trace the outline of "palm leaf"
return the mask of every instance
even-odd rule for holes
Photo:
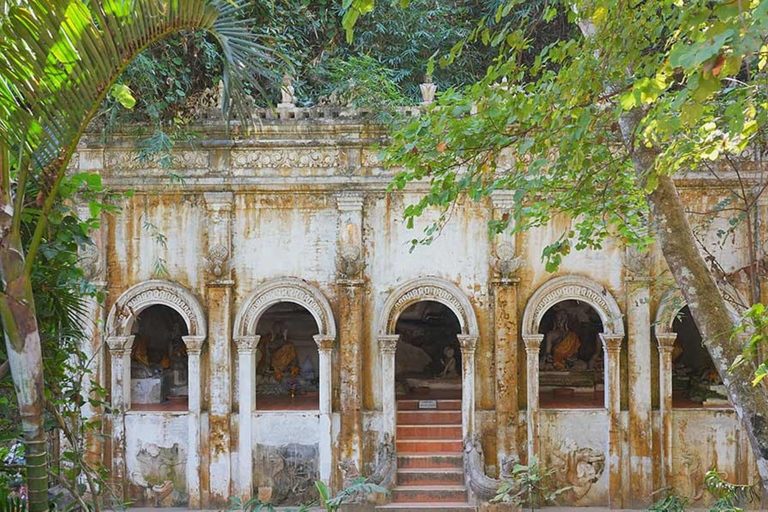
[[[179,30],[205,30],[219,43],[224,60],[223,72],[226,98],[222,105],[226,119],[236,116],[243,122],[249,121],[247,86],[254,76],[272,76],[268,66],[276,60],[274,54],[239,16],[247,4],[246,0],[109,0],[99,1],[77,0],[15,0],[0,8],[0,138],[10,148],[24,147],[31,158],[33,168],[42,169],[68,159],[87,125],[125,67],[146,47]]]

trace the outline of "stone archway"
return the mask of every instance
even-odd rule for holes
[[[555,304],[567,300],[578,300],[586,303],[593,307],[600,317],[604,327],[604,334],[624,336],[623,315],[615,299],[605,287],[585,277],[576,275],[566,275],[549,280],[535,291],[527,303],[523,316],[522,331],[523,336],[540,336],[538,331],[540,323],[547,310]]]
[[[290,302],[300,305],[310,313],[316,322],[319,334],[313,336],[319,351],[319,404],[320,436],[318,462],[320,479],[329,484],[332,472],[331,402],[332,396],[332,351],[337,335],[335,320],[329,302],[319,289],[306,281],[295,277],[284,277],[267,281],[251,292],[238,310],[233,327],[233,338],[237,346],[240,414],[239,419],[239,450],[237,494],[247,500],[252,496],[253,476],[253,460],[252,419],[255,408],[255,357],[260,337],[256,332],[259,320],[270,307],[281,302]]]
[[[454,284],[438,277],[426,277],[407,282],[397,288],[390,294],[381,311],[378,326],[378,339],[381,356],[383,400],[384,432],[394,443],[396,434],[395,357],[399,336],[395,331],[398,318],[409,306],[422,301],[433,301],[443,304],[453,312],[459,322],[461,333],[457,335],[462,354],[462,435],[465,440],[471,438],[475,430],[475,349],[479,335],[478,323],[473,307],[466,295]]]
[[[131,333],[139,314],[150,306],[160,305],[170,307],[180,315],[187,327],[188,335],[181,337],[186,346],[188,356],[189,402],[187,415],[188,419],[188,445],[186,465],[186,477],[190,508],[198,508],[200,503],[200,429],[201,391],[200,353],[206,337],[207,325],[203,308],[192,292],[179,284],[163,280],[148,280],[133,286],[120,295],[110,310],[106,324],[107,340],[111,357],[111,403],[115,413],[113,424],[113,470],[116,481],[123,481],[127,478],[125,462],[126,437],[125,426],[125,414],[131,405],[130,388],[130,360],[134,337]]]
[[[661,419],[661,434],[662,476],[664,485],[670,485],[673,473],[673,419],[672,415],[673,405],[673,362],[672,355],[678,335],[674,329],[674,323],[680,312],[687,306],[687,302],[680,289],[675,287],[666,292],[659,303],[653,325],[654,335],[657,341],[659,353],[659,412]],[[728,312],[735,321],[739,316],[729,303]]]
[[[605,287],[583,276],[575,275],[565,275],[548,281],[538,288],[527,302],[523,316],[522,333],[526,351],[528,381],[527,386],[527,447],[529,456],[540,453],[539,424],[539,361],[540,347],[545,335],[539,333],[539,326],[546,312],[557,303],[568,300],[575,300],[583,302],[593,308],[600,318],[603,326],[603,332],[599,334],[603,346],[605,362],[605,404],[608,414],[608,435],[607,450],[610,455],[606,458],[610,479],[610,489],[618,488],[620,484],[620,468],[614,461],[621,460],[620,417],[620,359],[621,343],[625,335],[623,316],[617,302]]]

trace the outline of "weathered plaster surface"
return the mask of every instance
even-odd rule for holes
[[[178,150],[172,171],[184,177],[184,185],[170,180],[168,170],[133,159],[133,140],[119,135],[108,146],[88,141],[79,152],[79,169],[101,173],[109,188],[137,191],[122,201],[122,215],[108,215],[99,239],[100,277],[108,294],[107,312],[128,288],[158,277],[183,287],[201,304],[207,325],[192,364],[199,365],[200,395],[189,413],[124,413],[125,370],[131,343],[114,341],[100,374],[120,407],[106,422],[115,441],[113,453],[104,455],[126,479],[129,494],[154,474],[136,461],[143,442],[184,453],[184,482],[191,506],[218,506],[227,495],[251,496],[274,479],[260,457],[273,461],[316,457],[316,476],[338,485],[340,459],[354,460],[362,474],[369,474],[386,433],[392,432],[393,393],[384,383],[395,359],[386,351],[395,346],[386,302],[399,287],[429,275],[446,283],[473,320],[461,350],[473,356],[463,369],[472,392],[465,389],[464,433],[480,436],[489,476],[498,474],[500,464],[537,450],[550,465],[596,473],[595,482],[578,482],[577,505],[640,506],[645,492],[663,484],[664,432],[670,432],[672,482],[684,486],[692,464],[706,467],[715,462],[732,477],[746,482],[754,472],[733,412],[707,410],[671,411],[667,429],[659,414],[660,360],[651,324],[671,283],[664,281],[665,265],[655,248],[639,280],[625,249],[610,239],[601,250],[582,251],[567,257],[555,275],[547,272],[541,259],[542,250],[570,226],[564,217],[513,238],[489,239],[486,222],[506,208],[503,196],[478,203],[461,200],[435,243],[410,251],[410,243],[440,213],[428,210],[410,231],[401,217],[405,207],[419,199],[423,186],[415,183],[406,193],[386,194],[386,186],[396,170],[382,168],[371,145],[382,137],[380,129],[355,118],[264,121],[250,137],[226,142],[220,123],[211,120],[199,128],[204,137],[196,150]],[[316,340],[327,372],[320,411],[253,411],[252,382],[246,381],[258,341],[251,328],[238,331],[238,312],[263,284],[282,278],[302,280],[326,301],[330,323]],[[538,327],[525,310],[537,290],[546,289],[559,277],[566,287],[585,279],[598,295],[579,299],[605,305],[603,320],[614,350],[609,375],[611,383],[607,410],[540,410],[530,399],[537,396]],[[727,272],[741,268],[747,262],[743,233],[737,232],[732,245],[718,244],[717,230],[727,225],[726,215],[700,231],[705,244],[721,259]],[[725,194],[698,175],[680,180],[681,194],[693,212],[711,209]],[[218,276],[211,271],[212,249],[219,244],[229,250]],[[554,286],[552,300],[572,298],[568,290]],[[229,196],[231,211],[214,206]],[[131,334],[112,332],[108,321],[105,337]],[[298,478],[280,469],[281,478]]]

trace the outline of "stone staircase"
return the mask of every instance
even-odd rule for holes
[[[461,399],[436,399],[437,409],[419,409],[419,399],[398,399],[396,450],[397,454],[397,468],[396,485],[392,491],[392,502],[376,508],[384,512],[413,512],[427,510],[439,510],[447,512],[469,512],[477,509],[469,504],[463,466],[461,408]]]

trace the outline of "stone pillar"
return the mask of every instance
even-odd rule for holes
[[[185,344],[188,356],[188,451],[186,467],[187,479],[187,486],[189,497],[189,508],[199,508],[201,504],[200,476],[201,454],[201,437],[200,428],[202,381],[200,358],[203,343],[206,339],[204,335],[189,335],[181,337]]]
[[[101,386],[107,385],[103,380],[105,360],[102,344],[104,343],[103,328],[106,322],[106,310],[96,297],[85,297],[84,331],[85,335],[81,347],[86,359],[90,373],[84,373],[82,383],[83,397],[85,401],[82,410],[84,418],[90,421],[96,421],[100,419],[103,413],[103,407],[94,407],[88,399],[94,382]],[[107,283],[104,279],[106,272],[104,243],[107,238],[105,222],[101,226],[89,233],[94,244],[81,247],[78,254],[79,258],[79,265],[82,269],[85,276],[99,293],[105,294]],[[95,464],[99,462],[103,451],[103,442],[91,431],[87,431],[88,437],[84,444],[88,454],[85,460]],[[91,214],[87,204],[78,204],[77,209],[78,217],[84,222],[91,218]]]
[[[112,427],[112,469],[111,478],[115,485],[116,491],[120,497],[124,497],[126,477],[125,452],[126,445],[125,434],[125,413],[130,407],[130,354],[134,336],[111,336],[106,339],[110,350],[111,368],[111,403],[112,413],[111,417]]]
[[[340,405],[341,418],[338,459],[353,463],[358,471],[362,471],[362,378],[361,380],[363,343],[363,271],[364,267],[362,229],[363,194],[359,192],[345,192],[337,197],[337,205],[339,212],[338,282],[340,286],[339,305],[340,310],[339,325]]]
[[[609,508],[622,508],[622,473],[621,462],[622,458],[620,404],[620,357],[623,335],[607,334],[600,334],[603,344],[605,359],[605,401],[609,416],[607,469],[609,476]]]
[[[517,293],[520,280],[517,274],[523,262],[522,258],[516,256],[514,239],[505,234],[499,234],[494,237],[495,253],[491,260],[493,273],[494,313],[494,347],[495,361],[497,457],[500,472],[508,460],[519,460],[518,443],[519,409],[518,404],[518,298]],[[515,203],[513,191],[495,191],[491,196],[494,220],[501,221],[509,217],[509,212]]]
[[[496,389],[497,456],[500,471],[506,461],[519,460],[518,447],[518,316],[517,292],[520,279],[503,273],[501,266],[498,277],[494,281],[494,314]],[[503,261],[500,254],[497,261]],[[499,247],[497,254],[502,251]]]
[[[245,502],[253,497],[253,414],[255,410],[255,401],[256,351],[260,339],[259,335],[235,337],[238,355],[239,409],[239,434],[238,465],[237,478],[235,483],[237,496]]]
[[[475,351],[478,339],[477,336],[460,334],[456,336],[460,345],[462,356],[462,437],[464,440],[471,439],[476,430],[475,427]]]
[[[540,447],[539,442],[539,358],[541,342],[545,336],[541,334],[523,335],[526,351],[527,373],[527,451],[528,462],[532,455],[538,455]]]
[[[214,503],[226,503],[230,494],[231,470],[230,416],[232,408],[232,341],[231,308],[233,283],[230,270],[231,244],[231,222],[233,199],[233,192],[206,192],[204,196],[206,208],[207,255],[204,263],[207,272],[206,295],[208,312],[209,366],[210,405],[209,410],[209,482],[211,498]]]
[[[673,333],[657,334],[656,337],[658,342],[659,358],[659,383],[660,405],[661,429],[662,487],[666,487],[672,484],[673,465],[672,450],[673,435],[672,428],[672,354],[677,334]]]
[[[333,464],[331,420],[332,406],[332,352],[335,339],[329,336],[315,335],[314,337],[319,353],[319,425],[320,429],[319,442],[319,479],[328,485],[332,485],[332,472]]]
[[[381,359],[382,393],[383,430],[385,435],[389,434],[389,439],[394,443],[396,439],[396,416],[397,410],[396,403],[395,380],[395,357],[399,335],[380,335],[378,339]]]
[[[653,456],[651,386],[651,356],[652,344],[651,340],[650,285],[650,253],[628,248],[626,252],[626,298],[628,350],[629,422],[628,428],[630,481],[629,488],[630,506],[634,508],[644,508],[652,503],[653,483]]]

